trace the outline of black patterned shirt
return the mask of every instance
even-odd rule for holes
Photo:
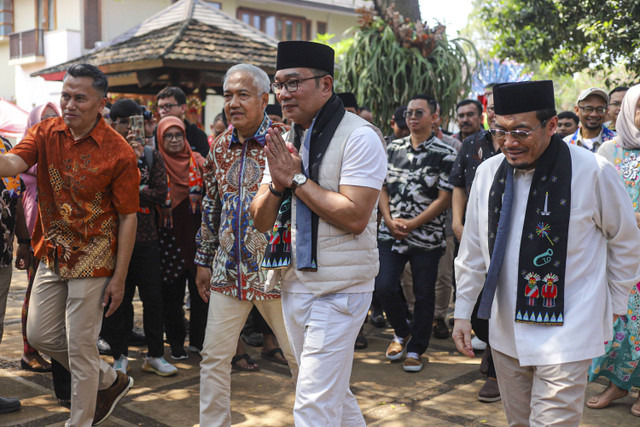
[[[476,170],[480,163],[495,155],[497,153],[493,145],[490,131],[482,130],[466,138],[462,144],[450,173],[449,180],[452,186],[457,187],[465,188],[467,195],[469,194]]]
[[[449,174],[456,156],[456,150],[433,135],[414,150],[409,136],[394,141],[387,146],[388,158],[388,172],[385,184],[389,197],[390,215],[395,218],[411,219],[417,216],[429,207],[437,198],[440,190],[452,192],[452,187],[449,181]],[[415,229],[405,238],[401,240],[395,240],[382,218],[377,240],[381,242],[393,242],[392,249],[400,253],[404,253],[411,249],[431,250],[445,247],[446,243],[444,231],[445,217],[445,210],[439,216]]]

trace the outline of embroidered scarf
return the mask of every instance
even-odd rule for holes
[[[523,228],[519,255],[517,291],[515,317],[515,322],[552,326],[562,326],[564,319],[564,293],[567,246],[571,201],[571,159],[569,148],[558,136],[554,135],[548,147],[538,160],[530,188]],[[496,172],[489,196],[489,227],[488,232],[490,255],[493,252],[507,173],[513,173],[513,169],[505,159]]]
[[[320,166],[323,157],[339,124],[344,116],[345,110],[341,100],[334,93],[318,113],[314,119],[312,124],[305,134],[300,126],[295,124],[290,132],[288,139],[293,135],[293,145],[302,153],[303,173],[318,184]],[[261,267],[269,269],[285,268],[289,266],[291,259],[291,211],[292,193],[286,189],[274,227],[271,239],[267,247]],[[319,217],[298,198],[296,206],[297,240],[296,251],[296,269],[304,271],[317,271],[317,237]],[[304,141],[301,139],[304,133]]]

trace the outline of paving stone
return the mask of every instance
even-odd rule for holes
[[[478,371],[480,357],[469,359],[458,354],[451,339],[432,339],[427,354],[429,362],[421,372],[409,374],[403,371],[400,363],[390,363],[383,354],[392,336],[392,328],[378,329],[366,324],[364,330],[369,342],[369,348],[355,352],[351,385],[368,425],[389,427],[438,426],[506,426],[506,419],[501,402],[488,404],[477,401],[477,393],[485,379]],[[167,346],[164,357],[180,369],[176,376],[165,378],[140,370],[146,348],[130,347],[130,373],[135,379],[134,387],[103,425],[107,427],[122,426],[149,426],[190,427],[198,425],[199,385],[199,356],[190,353],[189,360],[171,361]],[[23,407],[17,413],[0,415],[0,426],[63,426],[69,411],[57,405],[53,392],[50,374],[38,374],[19,369],[22,346],[20,315],[26,287],[26,274],[15,270],[10,291],[4,337],[0,350],[0,395],[20,397]],[[247,347],[247,351],[261,366],[260,372],[238,372],[231,375],[231,398],[232,422],[234,426],[253,427],[257,426],[282,427],[293,425],[294,386],[287,367],[260,359],[260,348]],[[581,426],[640,426],[640,419],[630,414],[629,410],[637,396],[635,391],[628,396],[613,403],[609,408],[598,410],[585,409]],[[142,328],[142,308],[138,297],[134,300],[136,328]],[[599,381],[587,387],[587,398],[603,390],[605,382]],[[112,363],[112,357],[102,356],[105,361]]]

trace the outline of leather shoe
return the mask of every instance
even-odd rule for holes
[[[51,365],[43,359],[44,364],[39,361],[37,357],[33,357],[30,361],[27,361],[23,358],[21,358],[20,363],[22,369],[40,373],[51,372]]]
[[[433,336],[436,338],[441,339],[445,339],[449,338],[449,330],[446,325],[444,319],[437,319],[434,321],[433,330]]]
[[[113,385],[107,389],[98,391],[96,406],[93,423],[94,426],[98,425],[105,421],[113,411],[118,402],[122,399],[133,385],[134,379],[119,371],[116,371],[117,375],[117,379]]]
[[[480,390],[478,394],[478,401],[489,403],[494,402],[501,400],[501,397],[498,385],[497,379],[495,378],[488,377],[485,383]]]
[[[19,410],[21,405],[19,400],[15,398],[8,398],[0,397],[0,414],[8,413],[13,412]]]

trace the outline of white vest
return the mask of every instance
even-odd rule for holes
[[[372,211],[366,228],[361,234],[357,235],[333,225],[319,218],[317,241],[317,271],[301,271],[296,268],[296,247],[297,231],[296,216],[297,198],[294,194],[292,201],[291,245],[292,251],[291,263],[287,269],[270,271],[266,287],[273,287],[280,279],[280,275],[284,275],[289,268],[293,268],[298,279],[316,296],[343,291],[350,286],[359,285],[375,278],[379,268],[379,256],[377,248],[377,207]],[[378,135],[380,143],[384,145],[384,140],[379,130],[368,122],[354,114],[346,112],[331,140],[320,165],[318,183],[322,188],[339,193],[340,175],[345,145],[353,131],[363,126],[368,126],[375,130]],[[292,139],[293,132],[289,132],[288,137]]]

